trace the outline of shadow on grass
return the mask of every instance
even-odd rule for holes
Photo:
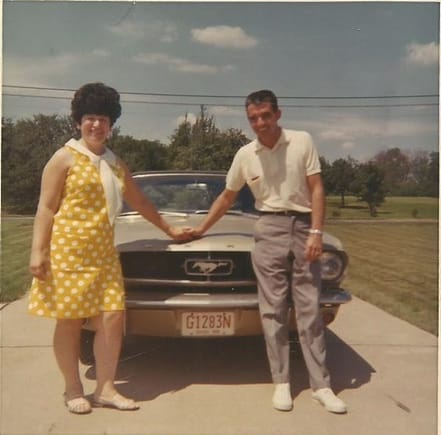
[[[272,384],[264,344],[263,337],[245,337],[206,339],[155,339],[136,337],[130,337],[125,344],[117,375],[118,388],[122,393],[131,397],[138,401],[147,401],[169,392],[176,392],[194,384],[233,385],[250,384]],[[343,390],[357,388],[370,381],[374,368],[350,347],[332,332],[327,329],[328,357],[328,366],[331,376],[333,389],[338,393]],[[291,352],[292,392],[294,398],[309,387],[308,375],[298,344],[293,344]],[[95,368],[90,366],[85,375],[90,379],[95,379]]]

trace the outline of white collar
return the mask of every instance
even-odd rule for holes
[[[95,154],[88,148],[84,139],[77,140],[72,138],[65,145],[70,147],[85,155],[87,155],[94,164],[97,165],[99,164],[100,160],[104,160],[111,165],[115,164],[116,160],[116,156],[111,150],[106,147],[104,153],[100,155]]]
[[[106,148],[104,153],[101,155],[97,155],[89,150],[83,139],[78,140],[70,139],[65,145],[89,157],[91,161],[97,168],[100,174],[100,178],[104,191],[105,199],[106,197],[107,210],[110,223],[113,225],[116,217],[122,209],[122,195],[123,185],[120,179],[116,176],[111,167],[113,165],[115,165],[117,159],[114,153],[110,150]]]

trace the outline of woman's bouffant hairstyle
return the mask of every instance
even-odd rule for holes
[[[76,123],[81,124],[82,117],[86,114],[104,115],[110,118],[111,125],[114,124],[121,114],[120,95],[116,90],[99,82],[84,85],[76,91],[71,103],[71,116]]]

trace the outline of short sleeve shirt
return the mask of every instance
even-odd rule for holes
[[[293,210],[303,212],[311,212],[311,197],[307,182],[307,177],[321,172],[319,157],[317,151],[310,134],[304,131],[298,131],[282,129],[281,135],[275,146],[271,149],[261,144],[257,139],[239,149],[234,158],[226,178],[226,188],[237,192],[247,183],[255,198],[255,206],[258,211],[276,211]]]

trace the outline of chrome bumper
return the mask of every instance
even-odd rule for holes
[[[163,310],[186,309],[202,309],[206,308],[213,309],[233,309],[258,310],[258,305],[257,294],[253,293],[243,294],[233,294],[229,295],[221,294],[199,293],[181,293],[165,295],[159,292],[146,294],[141,291],[127,293],[126,300],[126,307],[128,310],[133,309],[154,309]],[[340,289],[327,289],[321,293],[320,302],[320,307],[327,307],[345,304],[351,301],[351,296],[347,291]]]

